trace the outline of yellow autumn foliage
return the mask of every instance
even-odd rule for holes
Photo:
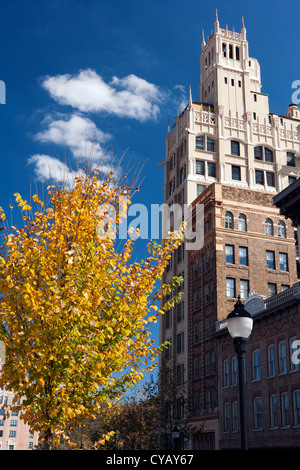
[[[2,227],[0,275],[0,339],[4,340],[6,347],[6,362],[1,370],[0,384],[15,392],[16,397],[24,397],[22,405],[14,409],[21,412],[21,417],[39,432],[46,449],[51,443],[91,416],[99,413],[104,402],[119,396],[142,378],[142,372],[153,368],[159,349],[153,346],[148,325],[157,318],[153,316],[153,309],[157,310],[155,303],[166,292],[179,283],[178,279],[170,286],[155,287],[162,276],[170,255],[182,242],[182,232],[172,235],[160,245],[148,243],[149,257],[141,262],[131,262],[134,242],[130,237],[120,249],[118,240],[98,238],[97,231],[99,220],[98,206],[102,204],[112,204],[118,216],[118,198],[130,194],[130,188],[118,184],[111,175],[101,179],[98,170],[91,174],[84,172],[76,179],[72,188],[57,188],[53,186],[47,188],[49,201],[47,208],[38,196],[34,195],[31,202],[24,201],[19,193],[15,193],[15,199],[22,213],[24,227],[18,230]],[[4,212],[0,207],[0,223],[8,224]],[[150,358],[150,366],[145,365]]]

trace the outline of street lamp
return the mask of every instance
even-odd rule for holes
[[[244,366],[244,361],[246,350],[246,343],[252,331],[253,325],[253,320],[250,314],[245,309],[239,297],[232,312],[227,316],[227,326],[230,336],[233,338],[234,348],[237,354],[238,364],[239,386],[240,416],[241,438],[241,444],[242,450],[248,450],[247,433],[246,413],[245,398],[245,393]]]
[[[172,430],[172,434],[171,432],[173,443],[174,441],[174,446],[175,450],[178,450],[178,444],[180,436],[180,431],[176,425],[175,425]]]

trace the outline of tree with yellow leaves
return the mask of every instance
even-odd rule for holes
[[[46,206],[36,194],[28,204],[18,193],[14,195],[24,220],[24,228],[9,227],[4,211],[0,207],[0,219],[3,223],[0,265],[0,337],[6,345],[6,362],[2,367],[0,384],[14,391],[16,398],[22,398],[21,405],[15,405],[12,410],[20,412],[20,417],[39,433],[41,444],[45,450],[87,419],[97,415],[104,404],[121,395],[143,377],[143,371],[151,370],[162,347],[155,347],[148,325],[158,317],[156,302],[181,281],[177,277],[170,283],[157,289],[156,284],[160,279],[173,251],[182,243],[183,231],[173,233],[159,245],[155,241],[148,244],[149,255],[141,262],[132,262],[134,238],[130,237],[121,244],[115,238],[99,236],[99,221],[105,222],[108,234],[113,222],[105,212],[99,214],[99,207],[113,207],[118,218],[123,210],[118,202],[122,198],[130,203],[130,188],[116,182],[111,174],[101,179],[99,171],[89,172],[85,170],[76,179],[72,187],[59,188],[52,186],[47,187],[49,202]]]

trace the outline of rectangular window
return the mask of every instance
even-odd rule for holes
[[[240,246],[239,249],[239,261],[240,265],[247,266],[248,266],[248,249],[249,248]]]
[[[273,151],[270,149],[266,147],[265,146],[264,151],[265,161],[269,162],[273,162]]]
[[[172,347],[171,340],[170,338],[166,340],[169,344],[167,344],[166,348],[164,350],[165,358],[168,359],[172,357]]]
[[[205,185],[197,184],[197,190],[196,188],[197,194],[198,197],[206,188],[206,186]]]
[[[274,173],[272,172],[266,172],[266,178],[267,186],[274,187],[275,187],[275,180]]]
[[[235,292],[235,279],[233,278],[226,278],[226,291],[227,297],[231,297],[234,298],[236,297]]]
[[[223,386],[225,387],[229,387],[229,362],[228,360],[224,360],[223,367]]]
[[[274,295],[276,295],[277,291],[277,284],[275,283],[268,283],[268,297],[270,297]]]
[[[168,309],[170,310],[166,311],[165,316],[165,325],[166,329],[170,328],[172,325],[172,309]]]
[[[214,139],[207,137],[207,151],[212,152],[216,152],[216,143]]]
[[[230,428],[229,411],[229,403],[225,403],[224,406],[224,433],[228,433],[230,432]]]
[[[297,390],[293,392],[293,396],[294,414],[294,424],[295,426],[299,426],[300,424],[300,390]]]
[[[184,318],[184,303],[183,301],[177,304],[177,322],[179,322],[183,320]]]
[[[224,77],[224,83],[227,84],[227,77]]]
[[[240,60],[240,51],[239,47],[236,47],[235,51],[236,49],[236,60]]]
[[[209,297],[209,284],[206,284],[204,287],[204,302],[205,304],[209,302],[210,298]]]
[[[194,358],[193,363],[193,379],[196,380],[199,378],[199,357],[195,357],[197,358]]]
[[[232,432],[238,432],[238,402],[236,401],[235,400],[232,404]]]
[[[285,341],[283,341],[279,343],[278,348],[279,352],[278,350],[279,369],[279,372],[280,374],[288,372],[287,371],[287,360],[286,349],[286,345]]]
[[[255,170],[255,183],[260,185],[264,185],[264,175],[263,171],[259,170]]]
[[[282,423],[282,427],[286,427],[289,426],[290,422],[289,417],[289,396],[287,392],[285,392],[281,394],[281,413]]]
[[[239,166],[233,165],[232,166],[232,180],[242,181],[241,180],[241,168]]]
[[[263,418],[262,409],[262,399],[261,397],[258,397],[254,398],[253,406],[254,416],[254,428],[255,430],[259,430],[262,429]]]
[[[196,136],[196,149],[201,150],[205,150],[205,136],[203,135],[199,135],[201,136]]]
[[[11,428],[12,427],[16,427],[17,425],[17,420],[11,420],[10,423]]]
[[[184,364],[178,364],[177,367],[176,378],[176,382],[177,386],[179,386],[183,385],[184,381]]]
[[[229,263],[234,264],[234,246],[232,245],[226,245],[225,247],[226,259],[226,263]]]
[[[237,385],[237,359],[235,356],[233,359],[232,357],[231,366],[232,381],[231,385],[233,386]]]
[[[241,299],[247,299],[249,296],[249,280],[240,279],[240,293]]]
[[[231,79],[231,85],[234,86],[234,79]]]
[[[270,427],[273,428],[279,427],[278,426],[277,407],[277,395],[271,395],[270,398]]]
[[[223,43],[222,45],[223,57],[226,57],[227,53],[226,55],[227,46],[226,48],[226,43]]]
[[[299,341],[297,341],[296,337],[290,339],[290,353],[291,361],[290,363],[291,371],[299,370],[299,354],[297,353],[299,344]]]
[[[178,354],[184,351],[184,332],[182,332],[177,335],[177,348],[176,350]]]
[[[207,164],[208,176],[210,177],[214,177],[215,179],[216,175],[216,164],[212,162],[208,162]]]
[[[288,257],[287,253],[279,253],[279,260],[280,270],[283,271],[288,271]]]
[[[286,155],[287,157],[287,166],[290,166],[295,167],[295,155],[293,153],[289,152],[288,151]]]
[[[179,182],[180,184],[183,183],[186,178],[186,165],[184,165],[180,170],[179,178]]]
[[[181,244],[177,250],[177,261],[178,263],[182,261],[184,258],[184,244]]]
[[[289,289],[289,285],[283,284],[281,286],[281,292],[285,291],[285,290]]]
[[[196,160],[196,174],[203,175],[204,177],[205,173],[205,162],[201,160]]]
[[[10,429],[9,434],[9,438],[15,438],[16,436],[16,431],[11,431]]]
[[[268,376],[270,377],[274,377],[276,372],[275,357],[275,347],[274,345],[270,345],[268,348]]]
[[[266,253],[266,260],[267,268],[270,269],[275,269],[275,253],[276,252],[267,250]]]
[[[254,148],[254,158],[258,160],[263,160],[263,148],[262,146],[258,146]]]
[[[231,155],[240,156],[240,143],[237,141],[231,141]]]
[[[252,356],[253,366],[253,380],[260,380],[261,378],[261,366],[260,355],[260,351],[258,350],[256,351],[254,351]]]
[[[196,344],[200,342],[201,334],[201,323],[197,323],[193,328],[193,343]]]

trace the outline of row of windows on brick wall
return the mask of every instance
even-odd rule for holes
[[[213,412],[217,406],[217,396],[216,389],[212,388],[205,391],[204,400],[204,409],[203,411],[202,398],[202,393],[200,392],[195,392],[193,395],[193,411],[194,415],[198,415],[202,413],[204,411],[207,413]]]
[[[207,376],[215,374],[216,370],[216,363],[215,352],[213,351],[209,351],[211,352],[206,353],[204,359],[204,375]],[[200,355],[193,358],[193,380],[197,380],[202,378],[202,356]]]
[[[269,427],[274,430],[280,426],[283,428],[290,427],[291,425],[298,426],[300,425],[300,390],[295,390],[291,393],[287,392],[282,392],[279,396],[276,394],[269,395],[269,408],[264,404],[262,397],[255,397],[252,402],[253,424],[253,430],[263,430],[264,414],[266,411],[269,415]],[[239,431],[238,410],[238,401],[231,402],[231,411],[229,402],[224,403],[223,418],[223,429],[224,433],[234,433]],[[292,419],[291,412],[293,412],[293,417]]]
[[[267,250],[266,253],[266,265],[268,269],[275,270],[276,268],[276,259],[275,252],[271,250]],[[288,264],[288,254],[283,252],[279,252],[279,267],[280,271],[285,271],[286,273],[289,269]]]
[[[274,228],[274,222],[269,218],[264,219],[264,231],[265,235],[274,236],[275,233]],[[226,211],[224,218],[224,228],[234,230],[234,219],[233,215],[230,211]],[[238,231],[247,231],[247,220],[245,214],[238,214],[238,225],[237,227]],[[286,227],[285,222],[281,220],[277,222],[277,236],[281,238],[286,238]]]
[[[287,341],[280,341],[277,345],[273,344],[269,345],[265,353],[267,360],[267,378],[275,377],[278,374],[284,374],[290,371],[290,372],[299,371],[298,348],[299,341],[294,337],[289,339],[289,356],[288,353]],[[226,358],[223,362],[223,387],[225,388],[237,385],[238,380],[237,375],[237,358],[234,357],[230,360]],[[252,352],[251,361],[251,380],[254,381],[261,380],[262,378],[261,366],[262,362],[260,348]],[[246,382],[246,374],[244,378]]]
[[[193,268],[193,279],[197,278],[201,275],[202,271],[202,267],[203,269],[204,274],[205,273],[210,269],[214,267],[215,252],[212,248],[209,252],[205,252],[204,255],[199,257],[198,259],[194,260],[192,270]],[[208,227],[211,228],[210,223],[208,220]]]

